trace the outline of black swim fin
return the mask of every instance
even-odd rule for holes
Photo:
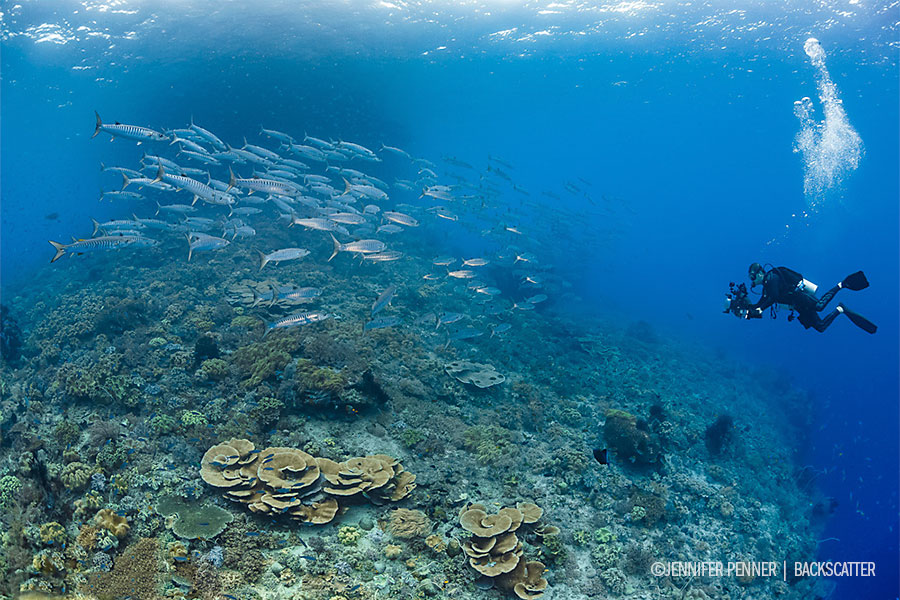
[[[845,277],[842,283],[842,287],[854,291],[859,291],[865,289],[870,285],[866,277],[862,271],[858,271]]]
[[[858,327],[871,334],[876,333],[877,329],[876,325],[861,315],[849,309],[841,303],[840,307],[845,315]]]

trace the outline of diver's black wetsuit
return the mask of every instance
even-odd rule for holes
[[[811,327],[820,332],[824,331],[840,313],[837,309],[828,314],[824,319],[819,317],[818,312],[822,311],[842,287],[836,286],[830,289],[819,300],[813,294],[803,288],[800,284],[803,279],[802,275],[786,267],[775,267],[766,273],[762,285],[762,294],[760,299],[756,304],[749,306],[748,318],[761,318],[763,311],[776,303],[788,305],[798,313],[798,320],[807,329]]]

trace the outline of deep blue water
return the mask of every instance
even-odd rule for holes
[[[554,190],[575,214],[587,200],[564,192],[564,181],[589,180],[591,198],[609,197],[616,209],[605,219],[590,208],[591,220],[558,215],[546,196],[524,224],[541,236],[558,269],[586,302],[557,301],[554,310],[620,314],[649,322],[666,335],[720,347],[752,368],[770,364],[816,395],[815,431],[808,447],[797,449],[798,461],[826,470],[817,483],[840,503],[825,532],[819,552],[824,559],[877,560],[878,578],[841,581],[834,598],[885,598],[897,596],[898,560],[898,274],[898,198],[898,106],[897,7],[866,7],[826,28],[827,6],[811,13],[795,3],[765,18],[757,36],[721,15],[725,25],[689,28],[702,19],[677,18],[680,5],[647,16],[612,13],[603,31],[578,38],[560,32],[579,30],[577,17],[560,17],[556,34],[518,43],[486,34],[511,28],[541,30],[545,25],[532,6],[498,5],[493,15],[468,20],[464,9],[430,12],[417,4],[375,19],[376,9],[344,10],[329,19],[326,6],[254,15],[235,31],[228,3],[211,18],[182,18],[143,4],[135,15],[118,15],[63,2],[55,9],[5,6],[2,66],[2,265],[4,295],[40,270],[53,254],[46,240],[88,234],[89,218],[122,218],[134,207],[97,203],[100,187],[113,188],[119,180],[97,168],[110,155],[106,135],[90,141],[96,109],[107,119],[162,128],[194,120],[228,140],[254,136],[260,124],[293,133],[350,138],[375,148],[383,142],[435,160],[448,155],[482,165],[489,153],[513,162],[515,181],[531,191]],[[842,291],[838,298],[879,324],[878,335],[868,337],[842,317],[823,335],[786,321],[786,310],[776,320],[740,321],[719,311],[729,281],[745,281],[747,266],[753,261],[789,266],[826,289],[854,270],[864,269],[873,285],[863,292]],[[811,34],[820,39],[847,115],[865,145],[861,164],[806,218],[791,217],[807,209],[801,156],[791,150],[800,125],[792,112],[794,101],[809,95],[818,105],[815,72],[802,48]],[[40,23],[66,23],[60,35],[76,37],[64,44],[41,40]],[[119,164],[136,163],[142,150],[123,143]],[[112,39],[76,33],[82,22]]]

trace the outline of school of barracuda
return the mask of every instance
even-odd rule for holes
[[[160,236],[182,236],[186,241],[186,260],[241,244],[249,257],[258,256],[259,271],[289,261],[310,260],[311,251],[300,246],[312,236],[330,236],[333,250],[330,256],[314,257],[329,262],[346,252],[366,264],[390,263],[406,258],[405,249],[424,247],[404,238],[421,225],[464,226],[500,249],[491,257],[409,257],[419,262],[421,282],[463,281],[468,294],[481,305],[481,313],[498,319],[512,310],[530,311],[549,297],[540,292],[552,269],[523,247],[530,241],[507,205],[502,214],[491,212],[492,199],[503,193],[502,185],[524,197],[531,196],[523,187],[513,183],[509,172],[516,168],[503,159],[488,155],[488,167],[479,173],[471,164],[449,156],[441,160],[456,171],[452,183],[438,181],[438,164],[385,144],[376,152],[358,143],[291,134],[259,127],[260,143],[234,147],[192,121],[188,127],[160,131],[137,125],[105,124],[97,113],[94,137],[105,132],[115,139],[135,141],[150,149],[135,167],[101,165],[101,172],[122,176],[121,190],[102,192],[100,199],[146,202],[153,214],[93,223],[93,236],[66,244],[50,241],[57,251],[51,263],[66,255],[78,255],[93,251],[160,248]],[[390,304],[403,281],[390,282],[391,273],[373,272],[384,290],[375,302],[363,331],[399,326],[399,317],[375,315]],[[291,284],[260,293],[253,289],[254,303],[271,306],[281,299],[304,301],[317,299],[321,290]],[[275,329],[303,326],[333,317],[325,311],[307,311],[283,316],[267,324],[266,334]],[[448,332],[447,343],[476,338],[489,330],[491,337],[503,335],[512,325],[501,321],[487,324],[485,331],[469,326]],[[271,248],[257,231],[271,231],[271,226],[296,231],[297,247]],[[410,174],[389,184],[368,172],[387,163]],[[579,218],[557,207],[556,219],[540,218],[539,223],[552,232],[555,224]],[[449,312],[437,316],[436,328],[463,321],[467,315]],[[565,182],[565,190],[589,197],[576,183]],[[560,205],[558,195],[545,190],[542,195]],[[502,273],[503,285],[491,280]]]

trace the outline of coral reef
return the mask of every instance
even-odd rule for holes
[[[185,539],[200,539],[210,540],[220,534],[233,519],[233,515],[228,511],[213,505],[190,503],[176,497],[161,497],[155,509],[160,514],[166,516],[174,516],[172,530],[175,535]]]
[[[388,531],[395,537],[405,539],[424,536],[431,529],[428,517],[422,511],[400,508],[391,512],[387,526]]]
[[[719,455],[731,441],[734,427],[733,418],[729,415],[720,415],[712,424],[708,426],[705,432],[704,437],[707,448],[712,455]]]
[[[445,365],[445,371],[451,376],[463,383],[470,384],[482,389],[501,384],[505,381],[505,376],[498,372],[493,366],[484,364],[467,361],[454,361]]]
[[[123,538],[128,534],[130,527],[125,516],[117,514],[110,509],[100,509],[95,516],[94,523],[98,528],[107,530],[118,538]]]
[[[547,580],[543,578],[544,566],[541,562],[523,560],[523,546],[516,534],[522,526],[536,525],[544,511],[534,503],[518,503],[516,508],[506,507],[491,515],[486,512],[486,506],[479,504],[471,504],[464,507],[459,516],[460,525],[473,535],[462,546],[470,565],[484,577],[492,578],[496,586],[514,593],[519,599],[539,598],[547,587]]]
[[[159,545],[157,539],[143,538],[125,549],[115,560],[112,571],[88,574],[85,583],[81,586],[84,593],[95,595],[100,600],[116,600],[120,598],[132,598],[136,600],[157,600],[159,592],[158,557]]]
[[[232,362],[245,378],[241,384],[245,388],[254,388],[264,381],[274,377],[276,372],[284,370],[291,360],[291,353],[298,349],[299,343],[295,336],[286,335],[266,339],[262,341],[253,343],[235,350],[231,357]]]
[[[22,332],[7,306],[0,304],[0,358],[9,363],[15,363],[20,358],[23,341]]]
[[[658,464],[662,459],[662,451],[659,443],[652,433],[641,427],[637,417],[627,412],[616,409],[608,409],[605,414],[604,437],[610,448],[622,459],[636,465],[645,465]]]
[[[257,450],[252,442],[244,439],[234,439],[212,447],[202,457],[200,475],[206,483],[212,486],[225,489],[224,496],[230,500],[246,504],[250,510],[257,513],[286,514],[295,520],[313,524],[323,524],[331,521],[337,513],[339,506],[338,500],[347,501],[356,496],[364,496],[377,504],[401,500],[415,488],[415,476],[404,469],[397,460],[382,454],[349,459],[341,464],[326,458],[318,458],[294,448],[274,447]]]

